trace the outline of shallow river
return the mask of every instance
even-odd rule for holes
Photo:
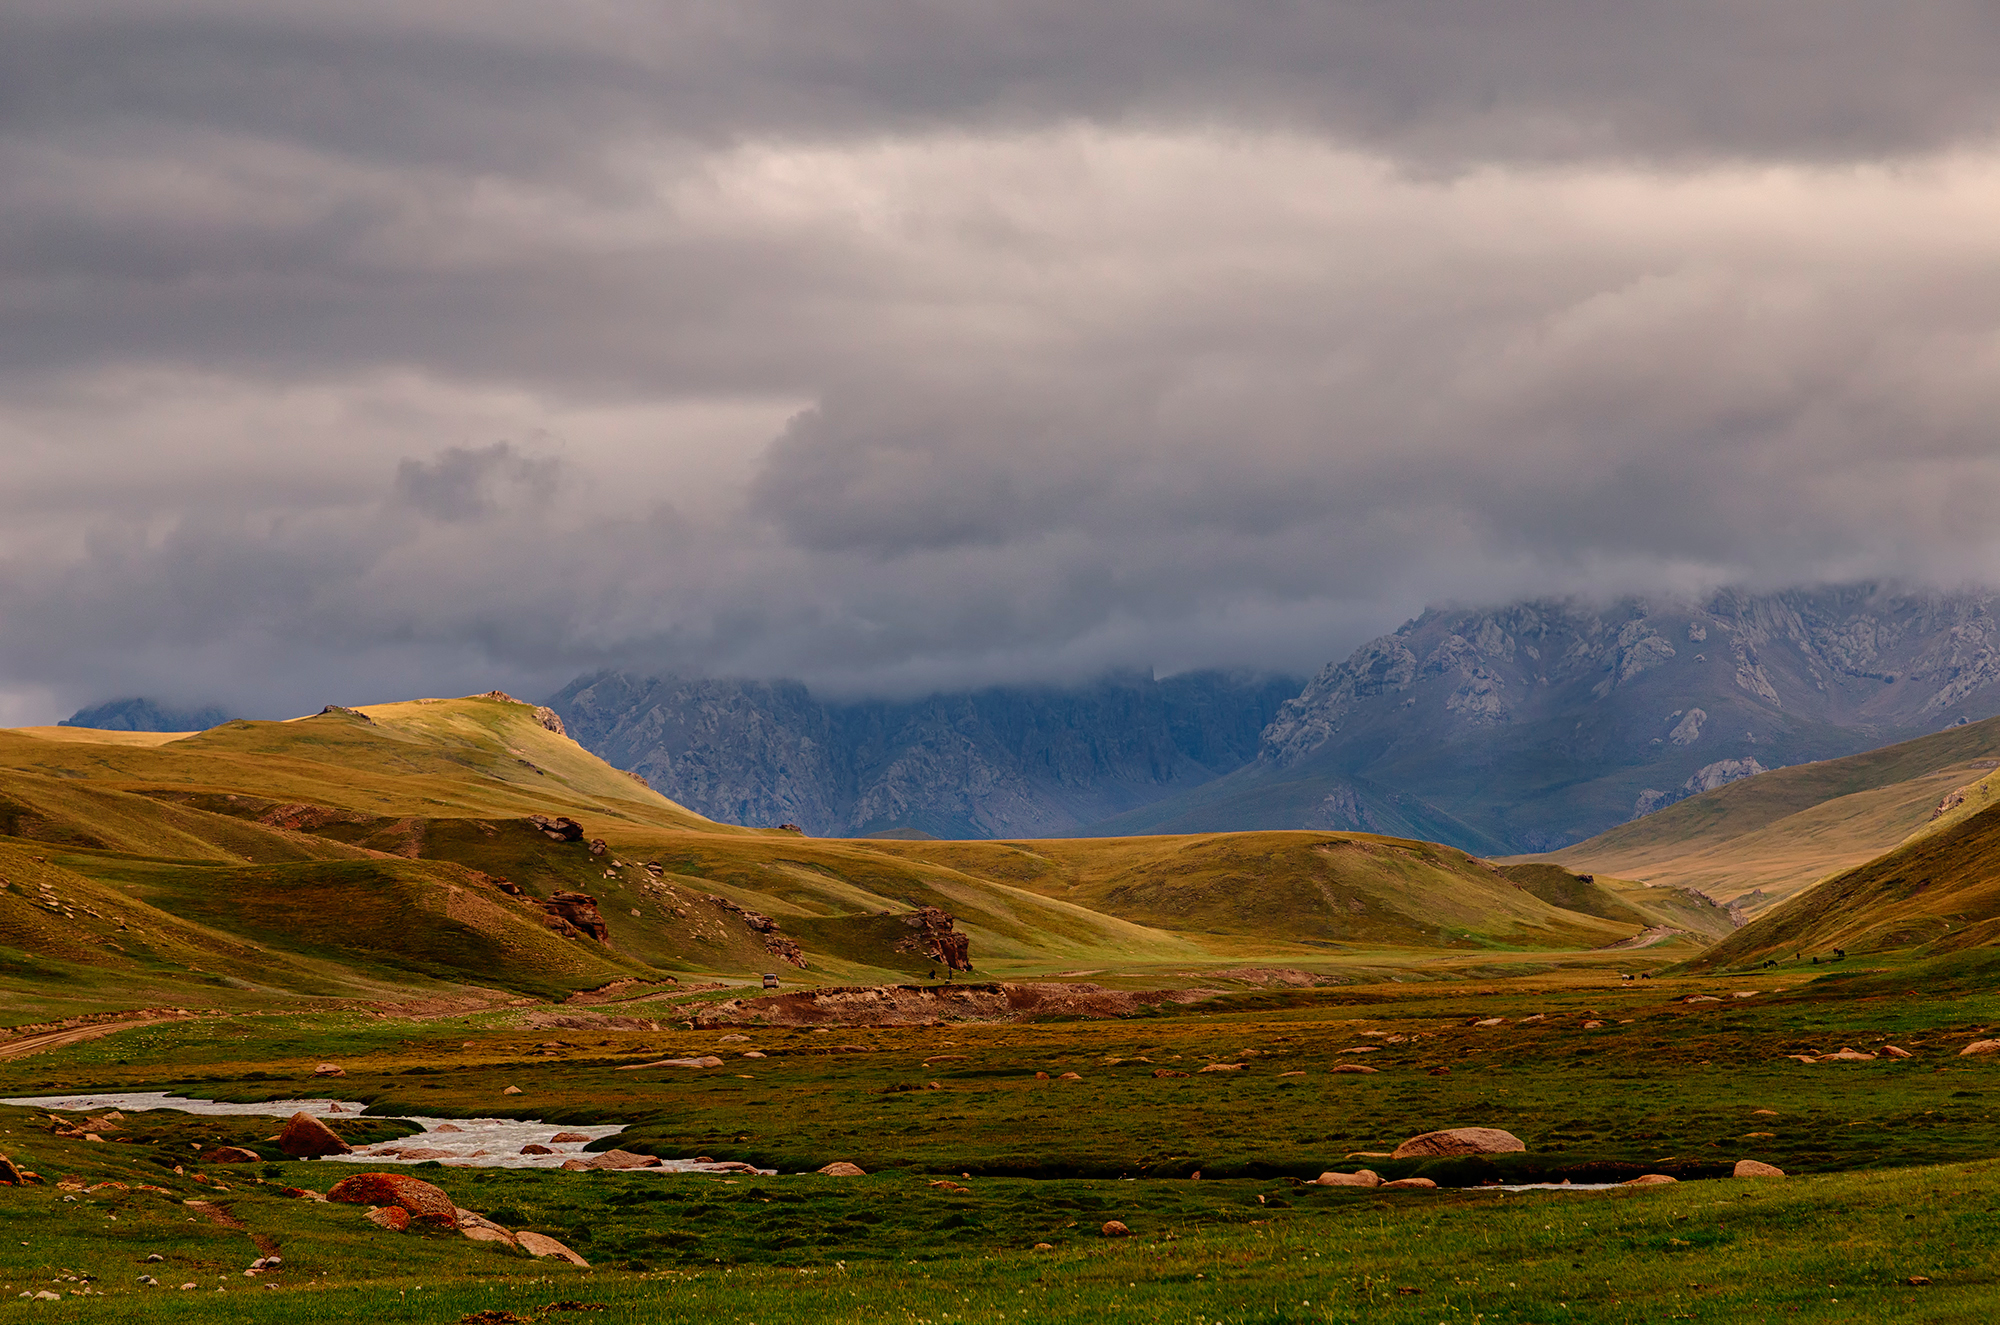
[[[553,1143],[557,1134],[580,1135],[594,1141],[621,1133],[623,1125],[555,1125],[543,1122],[493,1118],[451,1119],[400,1115],[423,1127],[424,1131],[340,1156],[326,1156],[329,1161],[378,1164],[420,1162],[427,1157],[452,1166],[523,1168],[559,1168],[565,1160],[590,1157],[583,1142]],[[242,1104],[183,1097],[161,1091],[0,1099],[0,1103],[69,1113],[169,1109],[204,1115],[267,1116],[282,1120],[300,1111],[321,1118],[360,1115],[366,1106],[358,1102],[296,1099]],[[627,1170],[634,1172],[729,1172],[721,1165],[668,1159],[655,1169]],[[553,1154],[525,1155],[518,1152],[530,1143],[548,1147]],[[448,1153],[406,1159],[392,1152],[418,1150]]]

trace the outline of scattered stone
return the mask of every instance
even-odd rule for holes
[[[1648,1174],[1617,1184],[1623,1186],[1644,1186],[1674,1184],[1678,1180],[1670,1176],[1658,1174]]]
[[[1118,1220],[1111,1220],[1102,1224],[1101,1235],[1108,1238],[1123,1237],[1129,1236],[1130,1230],[1126,1224]]]
[[[866,1176],[865,1171],[853,1163],[844,1161],[837,1161],[824,1166],[816,1172],[820,1175],[838,1177],[851,1177]]]
[[[253,1151],[241,1147],[231,1146],[223,1146],[201,1153],[200,1158],[202,1162],[216,1164],[260,1163],[262,1157]]]
[[[768,1056],[762,1051],[751,1050],[743,1052],[740,1056],[745,1059],[764,1059]]]
[[[725,1061],[715,1056],[708,1055],[695,1058],[681,1058],[660,1060],[642,1064],[620,1066],[614,1070],[624,1071],[658,1067],[676,1067],[694,1069],[705,1069],[723,1066]]]
[[[1197,1074],[1216,1072],[1229,1072],[1241,1070],[1247,1065],[1242,1063],[1222,1063],[1218,1062],[1207,1064],[1197,1070]]]
[[[1302,1077],[1308,1074],[1302,1070],[1294,1070],[1279,1073],[1278,1075],[1281,1079],[1291,1077]]]
[[[1045,1071],[1038,1071],[1035,1074],[1035,1079],[1041,1081],[1046,1081],[1051,1079],[1050,1074]],[[1160,1072],[1154,1075],[1160,1075]]]
[[[435,1133],[462,1133],[464,1129],[452,1123],[443,1123],[431,1130]]]
[[[510,1085],[504,1088],[501,1093],[504,1095],[519,1095],[523,1093],[520,1087]]]
[[[1814,1061],[1821,1062],[1856,1061],[1875,1061],[1876,1055],[1868,1053],[1859,1052],[1845,1046],[1833,1053],[1821,1055]]]
[[[346,1073],[343,1067],[329,1063],[322,1063],[317,1065],[312,1074],[315,1078],[325,1078],[344,1077]]]
[[[1056,1079],[1062,1081],[1082,1081],[1081,1075],[1073,1071],[1062,1074]]]
[[[327,1199],[331,1202],[399,1207],[418,1222],[450,1228],[457,1225],[457,1208],[450,1196],[435,1186],[404,1174],[377,1172],[365,1172],[343,1180],[328,1190]]]
[[[1778,1167],[1758,1161],[1745,1159],[1736,1162],[1731,1176],[1738,1178],[1773,1177],[1785,1177],[1784,1171]]]
[[[1167,1068],[1156,1068],[1152,1074],[1156,1079],[1177,1078],[1184,1078],[1190,1076],[1188,1072],[1180,1070]]]
[[[719,1037],[719,1043],[736,1043],[749,1042],[750,1037],[746,1035],[736,1034],[729,1034]]]
[[[1915,1056],[1912,1052],[1891,1044],[1884,1046],[1883,1051],[1886,1055],[1895,1058],[1910,1058]]]
[[[1909,1286],[1928,1286],[1932,1284],[1932,1280],[1928,1277],[1919,1275],[1916,1275],[1905,1278],[1904,1283]]]
[[[584,1161],[587,1168],[594,1169],[621,1170],[661,1166],[663,1162],[659,1157],[639,1154],[619,1149],[613,1149],[594,1156]]]
[[[1435,1077],[1450,1075],[1452,1070],[1447,1066],[1439,1066],[1428,1071],[1427,1075]]]
[[[1760,1108],[1753,1111],[1753,1116],[1770,1117],[1776,1117],[1780,1116],[1778,1112],[1774,1110]]]
[[[1470,1127],[1429,1132],[1407,1139],[1393,1153],[1392,1158],[1435,1157],[1525,1152],[1526,1146],[1520,1139],[1505,1130],[1483,1127]]]
[[[1504,1017],[1494,1017],[1484,1019],[1476,1020],[1471,1023],[1474,1027],[1490,1027],[1504,1024],[1506,1020]]]
[[[1380,1189],[1384,1190],[1393,1189],[1435,1189],[1437,1185],[1432,1179],[1417,1177],[1410,1177],[1379,1184]]]
[[[320,1120],[301,1110],[293,1115],[279,1136],[278,1145],[284,1153],[295,1158],[315,1158],[323,1155],[352,1153],[352,1148]]]
[[[293,1199],[303,1199],[320,1202],[325,1202],[327,1198],[324,1194],[313,1189],[294,1187],[286,1187],[279,1190],[282,1196]]]
[[[1352,1173],[1324,1172],[1315,1180],[1316,1185],[1373,1187],[1381,1185],[1381,1179],[1374,1171],[1365,1169]]]
[[[366,1213],[365,1218],[379,1226],[394,1232],[406,1232],[411,1222],[408,1211],[399,1206],[386,1207],[371,1207]]]
[[[537,1258],[555,1257],[581,1268],[589,1268],[589,1262],[556,1239],[529,1231],[523,1230],[514,1235],[519,1246]]]
[[[1582,1024],[1584,1029],[1595,1029],[1600,1028],[1605,1024],[1600,1020],[1588,1020]]]
[[[1039,1242],[1034,1245],[1033,1250],[1040,1251],[1054,1250],[1053,1245],[1046,1242]]]
[[[164,1263],[165,1257],[159,1253],[151,1253],[145,1259],[145,1263]]]
[[[1380,1074],[1380,1070],[1372,1067],[1360,1064],[1343,1063],[1334,1065],[1329,1071],[1334,1074]]]
[[[590,1137],[585,1134],[574,1132],[562,1132],[550,1137],[550,1144],[560,1144],[583,1143],[590,1141]]]
[[[1718,1003],[1722,1001],[1719,997],[1699,994],[1691,994],[1680,1000],[1683,1004]]]
[[[1961,1050],[1959,1056],[1980,1056],[2000,1053],[2000,1038],[1974,1041]]]

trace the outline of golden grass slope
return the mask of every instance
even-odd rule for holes
[[[1826,956],[1838,949],[1852,954],[1917,947],[1926,955],[1937,955],[2000,942],[2000,807],[1989,807],[1938,832],[1926,834],[1852,870],[1841,873],[1780,906],[1690,963],[1699,970],[1752,965],[1763,960]]]
[[[1755,916],[1832,875],[1872,860],[1927,824],[1940,803],[1956,789],[1984,778],[2000,761],[2000,717],[1857,755],[1772,771],[1707,792],[1543,858],[1574,870],[1692,888]]]

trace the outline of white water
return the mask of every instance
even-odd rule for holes
[[[565,1160],[590,1157],[583,1142],[555,1144],[550,1139],[561,1133],[583,1135],[593,1141],[619,1134],[624,1125],[556,1125],[540,1121],[491,1118],[453,1119],[402,1115],[425,1131],[326,1159],[372,1165],[423,1162],[383,1152],[418,1149],[449,1152],[428,1157],[448,1166],[519,1168],[558,1168]],[[296,1099],[243,1104],[184,1097],[163,1091],[11,1098],[0,1103],[65,1112],[140,1111],[169,1108],[199,1115],[266,1116],[282,1120],[300,1111],[321,1118],[359,1116],[366,1106],[358,1102]],[[657,1168],[628,1170],[634,1172],[729,1172],[719,1165],[668,1159]],[[549,1147],[554,1154],[522,1155],[520,1149],[531,1143]]]

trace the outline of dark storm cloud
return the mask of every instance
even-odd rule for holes
[[[1894,575],[1935,580],[1999,575],[2000,276],[1999,19],[1978,4],[756,4],[23,3],[0,20],[0,720],[22,721],[123,692],[279,713],[429,690],[546,689],[600,664],[803,675],[848,690],[1080,675],[1115,664],[1312,666],[1432,600]]]

